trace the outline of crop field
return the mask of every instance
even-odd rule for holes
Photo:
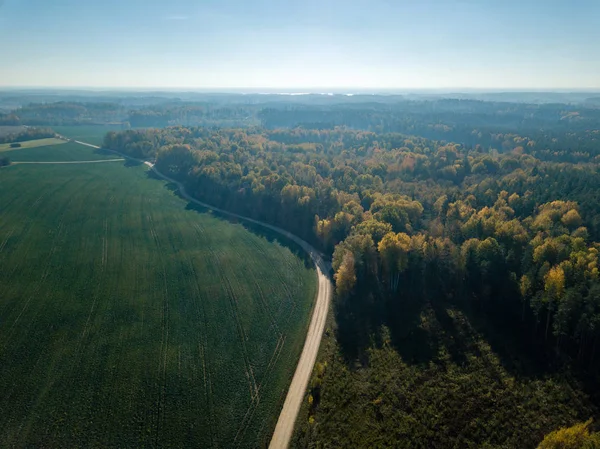
[[[113,125],[93,125],[71,126],[53,126],[52,129],[59,134],[69,138],[100,146],[102,145],[105,134],[110,131],[119,131],[123,129],[122,125],[117,124]]]
[[[0,152],[11,151],[18,151],[22,149],[39,147],[60,145],[65,143],[65,141],[59,139],[53,138],[47,138],[43,139],[40,139],[21,142],[17,142],[21,145],[19,148],[11,148],[9,143],[4,144],[0,144]]]
[[[144,167],[115,163],[80,165],[17,165],[0,169],[0,431],[0,447],[254,447],[267,445],[303,344],[316,291],[316,274],[311,266],[275,238],[254,233],[242,226],[192,209],[170,189],[168,183],[153,178]],[[55,157],[73,158],[64,152]],[[88,151],[83,146],[71,151]]]
[[[83,160],[87,161],[119,158],[113,153],[98,151],[90,147],[87,147],[76,143],[60,141],[62,143],[58,145],[45,146],[32,148],[23,148],[8,152],[6,154],[12,162],[27,162],[38,161],[42,162],[61,161],[76,161]]]

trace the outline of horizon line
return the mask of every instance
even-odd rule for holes
[[[264,91],[272,91],[283,93],[298,93],[315,94],[354,91],[409,92],[427,92],[464,93],[473,92],[486,93],[490,92],[499,93],[593,93],[600,92],[600,86],[596,87],[545,87],[541,88],[525,87],[398,87],[370,87],[360,86],[346,87],[324,86],[272,87],[267,86],[255,87],[242,86],[238,87],[229,86],[215,87],[189,86],[174,87],[166,86],[153,86],[147,87],[139,86],[60,86],[26,85],[22,86],[10,85],[0,85],[0,89],[15,90],[95,90],[100,91],[123,90],[133,91],[178,92],[210,91],[217,93],[238,93],[242,91],[250,91],[250,93],[260,93]]]

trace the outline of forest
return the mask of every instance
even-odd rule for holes
[[[154,96],[93,98],[85,103],[74,98],[63,103],[26,103],[0,116],[0,124],[72,125],[112,123],[124,130],[106,134],[103,147],[154,161],[160,171],[182,182],[193,196],[213,205],[280,226],[311,242],[331,258],[335,285],[334,314],[313,379],[295,445],[310,448],[317,444],[351,446],[375,441],[376,435],[387,435],[382,447],[398,441],[398,434],[375,431],[382,428],[407,429],[409,447],[497,447],[535,447],[545,436],[569,435],[574,424],[582,432],[599,428],[587,418],[599,419],[600,284],[597,255],[600,248],[600,111],[595,97],[571,96],[569,102],[555,103],[558,97],[533,94],[504,96],[449,98],[355,95],[191,95],[185,100]],[[476,405],[465,417],[457,411],[468,396]],[[423,429],[408,423],[419,419]],[[344,408],[355,401],[360,407]],[[357,413],[366,407],[373,413]]]
[[[19,129],[16,131],[5,134],[0,135],[0,144],[11,143],[15,143],[39,139],[50,138],[55,136],[55,132],[53,130],[46,128],[26,128],[22,129]]]
[[[518,134],[536,142],[543,137],[551,141],[566,133],[597,129],[600,121],[600,112],[597,94],[522,93],[487,95],[450,94],[442,95],[409,94],[399,95],[355,94],[351,95],[337,94],[326,95],[240,94],[141,92],[75,92],[4,94],[0,90],[0,125],[40,125],[119,124],[135,127],[195,126],[242,127],[262,126],[267,128],[292,127],[327,129],[337,126],[377,132],[397,132],[474,146],[478,144],[487,148],[503,142],[502,136],[506,134]],[[554,148],[571,149],[578,144],[587,144],[578,134],[578,140],[571,139],[564,142],[555,142]]]

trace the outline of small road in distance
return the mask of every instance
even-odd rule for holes
[[[281,234],[301,246],[310,256],[316,267],[318,279],[318,290],[315,303],[304,346],[301,354],[269,446],[270,449],[284,449],[288,448],[294,428],[316,359],[324,330],[332,292],[332,285],[327,275],[330,270],[330,264],[324,260],[322,255],[310,244],[293,234],[279,227],[215,207],[195,199],[189,195],[182,184],[158,171],[152,162],[133,158],[113,150],[108,150],[125,158],[143,163],[160,177],[177,185],[180,193],[185,199],[202,207],[261,226]],[[100,150],[101,147],[80,141],[72,140],[76,143]]]
[[[82,164],[99,163],[116,162],[123,161],[126,159],[120,158],[116,159],[97,160],[81,161],[23,161],[22,162],[18,161],[11,162],[11,165],[34,164],[48,164],[52,165],[61,164]]]

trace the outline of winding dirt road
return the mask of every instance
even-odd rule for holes
[[[274,431],[269,447],[271,449],[284,449],[288,447],[293,433],[294,427],[316,359],[324,330],[332,291],[332,285],[326,274],[329,270],[329,265],[318,251],[307,242],[281,228],[250,218],[215,207],[192,198],[181,183],[161,173],[151,162],[133,158],[113,150],[109,150],[125,158],[146,164],[160,177],[177,185],[181,195],[187,200],[208,209],[264,227],[285,236],[299,245],[309,254],[316,267],[318,278],[318,290],[311,320],[302,352]],[[98,149],[102,147],[79,141],[74,141],[79,144]]]

